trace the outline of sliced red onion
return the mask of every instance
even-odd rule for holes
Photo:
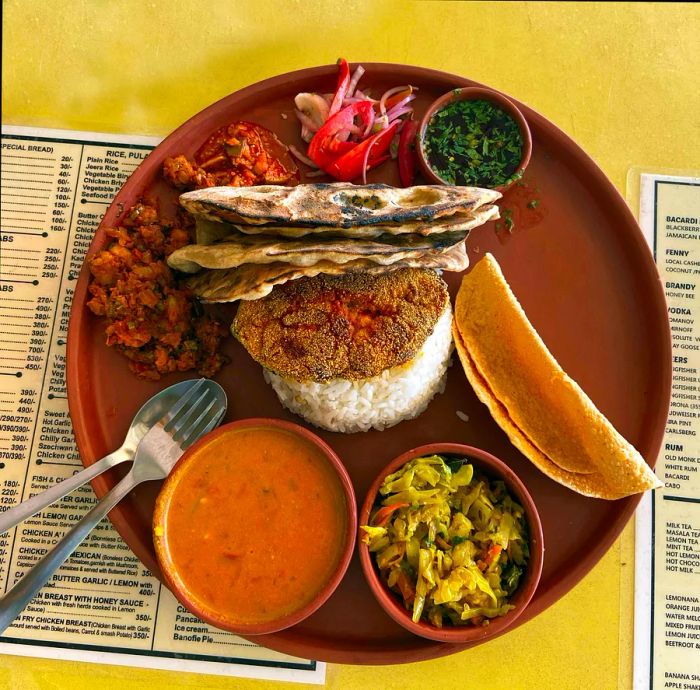
[[[379,104],[382,115],[386,114],[386,110],[385,105],[386,100],[393,95],[401,92],[406,90],[407,86],[399,86],[388,90],[381,96]]]
[[[407,106],[399,109],[390,116],[387,112],[387,117],[389,121],[389,125],[390,125],[402,116],[409,113],[413,112],[413,108]]]
[[[399,110],[405,106],[417,97],[413,94],[411,94],[403,99],[398,103],[393,106],[388,112],[387,110],[387,115],[390,120],[396,117],[395,111]]]
[[[355,126],[354,127],[342,129],[333,137],[338,141],[344,142],[349,140],[352,134],[359,133],[359,128]]]
[[[362,181],[365,186],[367,183],[367,165],[370,152],[372,148],[372,145],[370,145],[365,152],[363,158],[362,171]]]
[[[319,128],[312,118],[307,115],[301,111],[295,108],[295,113],[297,117],[303,126],[303,127],[312,132],[316,132]]]
[[[364,68],[360,64],[356,69],[352,77],[350,82],[346,93],[347,97],[352,97],[359,81],[362,76],[365,72]]]
[[[318,170],[318,167],[311,159],[306,156],[293,145],[289,145],[289,150],[292,155],[300,161],[310,167]]]
[[[389,126],[389,122],[386,114],[384,114],[379,116],[375,116],[373,125],[372,130],[373,133],[376,133],[382,130],[387,128]]]
[[[344,99],[343,104],[344,106],[360,102],[367,101],[374,104],[376,103],[376,101],[366,96],[358,97],[360,96],[355,96],[357,95]]]
[[[370,116],[366,127],[362,135],[362,139],[365,139],[370,133],[374,124],[375,120],[375,113],[373,108],[370,112]]]

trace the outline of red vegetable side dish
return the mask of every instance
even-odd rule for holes
[[[217,186],[249,186],[261,184],[286,184],[298,178],[298,169],[285,146],[272,131],[254,123],[238,121],[223,127],[213,133],[195,155],[193,162],[183,155],[165,159],[163,173],[165,178],[179,189],[196,189]]]
[[[131,209],[119,226],[107,229],[106,233],[112,240],[108,247],[89,260],[92,277],[88,307],[97,315],[107,318],[106,343],[119,349],[130,360],[130,367],[138,377],[155,380],[168,373],[195,369],[203,376],[212,377],[227,360],[217,352],[220,343],[229,331],[215,320],[197,313],[198,303],[188,290],[179,287],[176,276],[164,261],[171,252],[194,241],[190,230],[194,222],[187,213],[180,209],[176,220],[163,221],[154,202],[142,201]],[[191,160],[183,155],[165,159],[163,166],[163,177],[178,189],[196,189],[214,186],[245,186],[261,184],[283,184],[298,181],[298,169],[285,145],[269,130],[252,122],[238,121],[222,127],[210,135]]]
[[[91,298],[87,304],[92,312],[107,319],[106,344],[118,348],[130,361],[130,368],[140,378],[155,380],[168,373],[196,369],[204,376],[213,376],[227,360],[217,352],[220,342],[227,334],[227,329],[210,317],[195,315],[195,298],[187,291],[178,287],[173,273],[164,260],[174,250],[191,242],[190,231],[185,220],[166,222],[160,220],[157,207],[144,201],[132,207],[120,225],[106,231],[112,241],[107,248],[91,258],[88,262],[93,279],[89,287]]]
[[[262,625],[296,613],[316,597],[337,568],[343,554],[347,529],[347,504],[339,478],[320,449],[303,437],[279,428],[260,426],[228,431],[194,451],[184,463],[177,466],[160,495],[154,516],[155,545],[165,573],[174,580],[176,595],[200,616],[233,625]]]

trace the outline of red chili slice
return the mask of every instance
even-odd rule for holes
[[[398,145],[398,167],[401,184],[405,187],[411,186],[415,177],[417,164],[417,159],[415,149],[416,141],[415,141],[418,128],[418,123],[414,120],[408,120],[404,122],[401,132]]]

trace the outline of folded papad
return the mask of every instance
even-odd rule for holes
[[[456,348],[466,374],[479,399],[488,407],[494,419],[510,438],[511,442],[547,476],[583,495],[606,499],[614,499],[662,486],[639,452],[620,435],[575,381],[564,372],[530,323],[492,255],[486,254],[464,278],[456,299],[453,332]]]
[[[381,224],[431,220],[461,212],[467,212],[492,203],[502,196],[498,191],[480,188],[440,185],[427,185],[399,188],[383,184],[355,185],[348,183],[320,183],[316,184],[301,184],[293,187],[269,185],[246,187],[211,187],[185,193],[180,196],[180,204],[192,214],[214,221],[255,225],[263,224],[313,226],[329,226],[346,228]]]
[[[205,270],[195,274],[186,281],[187,286],[202,302],[227,302],[239,300],[251,300],[263,297],[271,292],[274,286],[303,277],[311,277],[321,274],[336,275],[359,272],[376,274],[407,267],[419,267],[461,272],[467,268],[469,263],[464,240],[443,253],[401,259],[389,265],[382,265],[367,259],[357,259],[343,263],[336,263],[322,260],[310,266],[296,266],[279,262],[264,264],[245,264],[237,268]]]

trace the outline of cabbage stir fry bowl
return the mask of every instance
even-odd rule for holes
[[[404,453],[389,464],[372,483],[359,515],[359,554],[363,572],[375,597],[391,618],[413,633],[433,640],[462,644],[482,642],[503,633],[525,609],[537,588],[543,565],[544,548],[541,522],[535,505],[523,483],[507,465],[485,451],[461,444],[443,443],[423,446]]]

